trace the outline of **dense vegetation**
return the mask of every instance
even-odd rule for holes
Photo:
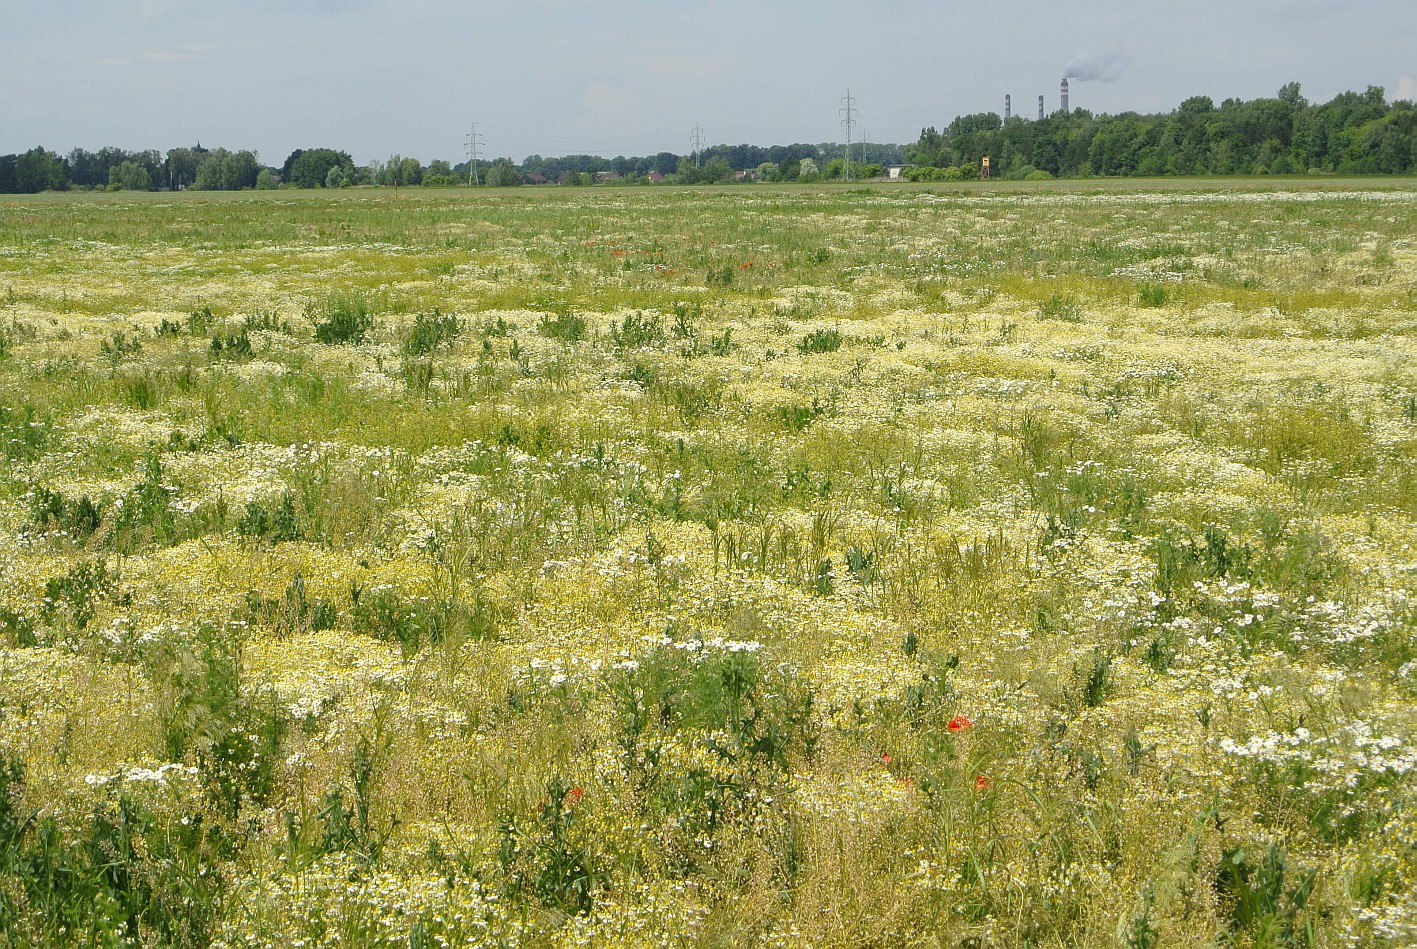
[[[197,147],[172,149],[165,157],[156,150],[133,152],[107,146],[94,153],[80,148],[63,157],[40,146],[18,155],[0,156],[0,193],[33,193],[69,190],[226,190],[269,189],[281,181],[297,188],[331,188],[358,185],[446,186],[468,183],[473,176],[469,164],[435,160],[425,165],[415,158],[397,154],[356,167],[349,153],[329,148],[295,149],[279,168],[261,166],[255,152]],[[479,182],[499,186],[521,184],[523,176],[538,175],[550,182],[587,185],[610,175],[624,182],[644,180],[655,171],[681,183],[713,183],[731,180],[737,170],[752,169],[772,180],[827,180],[846,176],[845,146],[839,143],[762,147],[746,145],[709,147],[693,157],[667,153],[645,158],[575,155],[553,158],[529,155],[519,168],[507,157],[480,164]],[[857,178],[878,174],[882,163],[902,160],[902,146],[870,143],[852,147],[852,170]]]
[[[716,145],[691,156],[665,152],[643,157],[527,156],[519,166],[505,158],[481,165],[480,183],[517,185],[530,176],[552,183],[588,184],[613,176],[622,182],[641,182],[654,173],[687,184],[724,182],[747,170],[766,181],[813,181],[878,175],[885,164],[909,161],[908,176],[917,181],[978,179],[982,157],[990,157],[994,175],[1010,178],[1047,177],[1290,174],[1407,174],[1417,170],[1417,107],[1406,100],[1388,104],[1382,88],[1343,94],[1320,106],[1306,102],[1293,82],[1272,99],[1226,100],[1217,108],[1207,96],[1189,98],[1170,114],[1093,115],[1085,110],[1054,114],[1039,122],[1016,116],[1006,122],[993,112],[960,116],[942,131],[929,127],[911,146],[865,143],[853,147],[848,168],[845,146],[839,143],[776,146]],[[23,154],[0,156],[0,193],[30,193],[73,188],[123,190],[236,190],[273,187],[278,181],[306,189],[354,185],[449,185],[469,183],[469,163],[429,162],[399,155],[357,167],[347,152],[324,148],[294,150],[279,169],[261,167],[254,152],[197,147],[167,152],[75,149],[66,158],[38,146]]]
[[[1253,181],[867,187],[449,190],[8,197],[0,207],[0,946],[601,946],[1400,947],[1417,943],[1417,196],[1404,181],[1300,181],[1274,192]]]
[[[1209,97],[1193,96],[1168,115],[1093,115],[1084,110],[1055,114],[1039,122],[1015,116],[1005,123],[995,112],[960,116],[941,132],[929,127],[907,151],[908,160],[925,170],[915,176],[920,180],[978,177],[981,157],[989,156],[995,173],[1022,178],[1035,171],[1063,177],[1110,176],[1297,174],[1316,172],[1347,174],[1406,174],[1417,170],[1417,107],[1405,100],[1389,104],[1381,87],[1370,87],[1364,94],[1346,92],[1319,106],[1303,99],[1298,84],[1288,84],[1273,98],[1244,101],[1228,98],[1217,108]]]

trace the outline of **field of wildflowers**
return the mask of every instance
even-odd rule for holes
[[[0,206],[0,946],[1092,946],[1397,947],[1417,943],[1417,187],[1318,180],[1241,185],[1201,182],[812,189],[576,189],[12,197]]]

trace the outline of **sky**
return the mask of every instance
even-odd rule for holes
[[[1312,102],[1379,84],[1391,98],[1417,98],[1417,1],[1373,0],[1352,7],[1330,0],[1188,0],[1184,3],[1036,0],[849,2],[845,0],[656,0],[509,0],[500,4],[433,0],[54,0],[46,4],[6,0],[0,14],[0,154],[44,146],[60,153],[82,148],[166,149],[194,144],[256,150],[264,163],[279,166],[294,148],[329,147],[348,151],[360,165],[393,154],[461,162],[468,133],[475,124],[482,157],[586,153],[607,156],[689,152],[696,124],[708,145],[843,141],[840,108],[849,88],[855,102],[855,140],[906,143],[961,114],[1003,110],[1004,94],[1012,93],[1015,115],[1036,116],[1038,94],[1055,110],[1063,69],[1076,59],[1106,66],[1102,80],[1072,82],[1071,105],[1098,112],[1168,112],[1189,96],[1257,98],[1295,80]]]

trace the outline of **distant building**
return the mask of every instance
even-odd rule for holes
[[[903,172],[906,166],[903,164],[892,164],[885,166],[886,177],[890,180],[899,180],[903,178]]]
[[[541,174],[536,172],[525,172],[520,175],[523,184],[529,185],[544,185],[550,183],[548,178]]]
[[[665,176],[657,171],[651,171],[646,176],[647,181],[651,183],[663,183]]]
[[[622,176],[619,173],[612,171],[595,172],[594,179],[596,183],[602,183],[618,179]]]

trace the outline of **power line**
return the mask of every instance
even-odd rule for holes
[[[855,100],[848,87],[846,96],[842,98],[843,106],[838,110],[845,115],[841,122],[846,131],[846,153],[845,176],[846,180],[854,180],[852,168],[851,154],[853,129],[855,125]]]
[[[703,148],[703,129],[697,122],[692,132],[692,151],[695,161],[695,168],[700,167],[701,163],[701,152]]]
[[[479,151],[479,147],[483,144],[481,135],[477,132],[475,123],[471,125],[471,130],[467,135],[465,141],[465,151],[469,160],[469,184],[480,184],[477,173],[477,163]]]

